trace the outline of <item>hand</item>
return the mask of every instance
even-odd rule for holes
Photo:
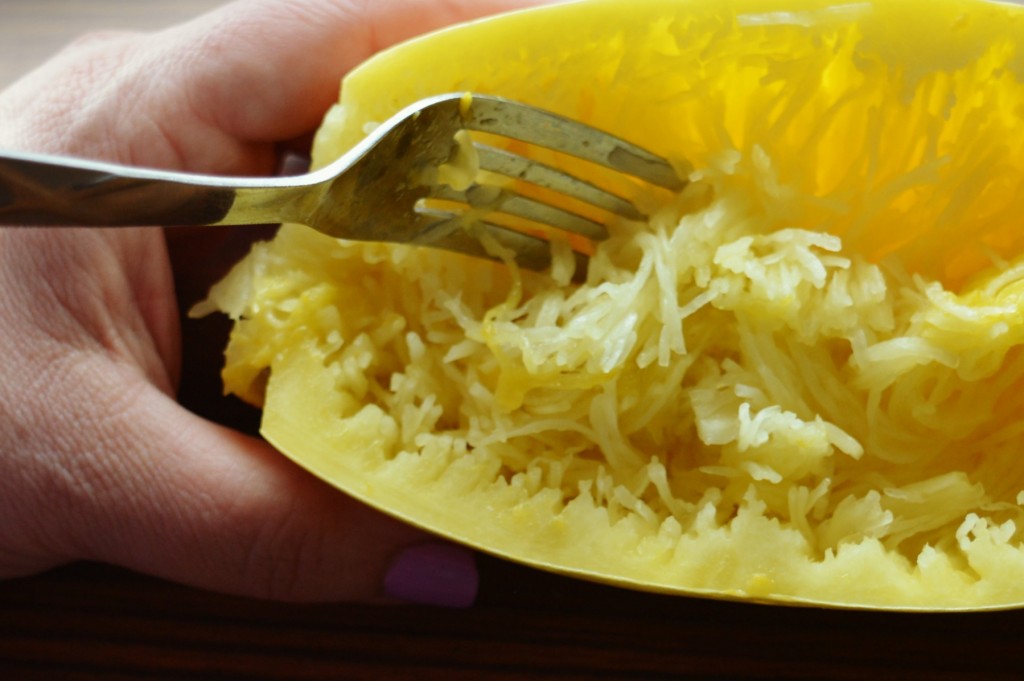
[[[468,555],[451,547],[425,545],[423,535],[352,501],[292,465],[263,442],[191,414],[174,399],[182,368],[176,290],[195,290],[203,273],[168,257],[177,233],[153,229],[7,229],[0,229],[0,489],[0,577],[26,575],[77,559],[104,561],[206,588],[283,599],[368,599],[380,595],[389,564],[391,592],[446,603],[467,603],[475,591],[475,571]],[[155,34],[103,34],[80,40],[0,95],[0,146],[164,168],[226,174],[275,173],[281,150],[310,133],[334,99],[342,73],[379,49],[424,30],[523,4],[527,0],[423,0],[359,2],[355,0],[241,0],[186,24]]]

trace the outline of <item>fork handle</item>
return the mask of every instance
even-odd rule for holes
[[[224,178],[196,176],[60,157],[6,152],[0,154],[0,226],[96,226],[100,227],[186,225],[207,225],[220,223],[229,213],[236,199],[236,188],[224,186]]]

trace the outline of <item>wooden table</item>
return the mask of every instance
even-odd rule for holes
[[[0,583],[0,679],[404,679],[457,681],[463,679],[824,679],[976,680],[1024,678],[1024,612],[946,615],[895,614],[787,608],[665,597],[631,592],[561,578],[481,556],[482,587],[478,605],[465,611],[410,606],[288,605],[211,594],[101,565],[76,565],[31,578]],[[5,85],[80,31],[103,26],[155,28],[217,3],[208,0],[151,1],[0,0],[0,86]],[[186,399],[203,403],[219,416],[244,423],[253,416],[216,397],[217,385],[199,380],[186,384]],[[185,334],[207,341],[224,330],[190,321]],[[204,346],[192,343],[189,352],[202,353]]]
[[[403,679],[451,681],[478,679],[760,679],[897,679],[903,681],[1022,679],[1020,612],[942,616],[846,612],[746,605],[643,595],[567,580],[482,558],[483,588],[478,605],[467,611],[408,606],[284,605],[213,595],[100,566],[77,566],[36,578],[0,584],[0,670],[4,679]]]

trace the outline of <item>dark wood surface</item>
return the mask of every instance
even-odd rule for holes
[[[578,582],[481,556],[482,586],[477,606],[466,610],[341,604],[293,605],[212,594],[102,565],[79,564],[30,578],[0,582],[0,679],[404,679],[458,681],[464,679],[884,679],[941,680],[1024,679],[1024,612],[929,615],[803,609],[666,597]],[[68,0],[0,0],[0,88],[36,63],[65,40],[86,29],[108,25],[154,27],[215,3],[208,0],[75,2]],[[212,416],[251,427],[253,415],[230,401],[211,400],[214,373],[195,370],[185,377],[186,399],[202,402]],[[193,366],[216,361],[217,321],[205,321],[188,325]]]
[[[375,606],[336,604],[296,605],[272,603],[211,594],[101,566],[77,565],[34,578],[0,583],[0,677],[8,679],[406,679],[455,681],[465,679],[788,679],[1017,680],[1024,676],[1020,612],[931,615],[815,610],[661,597],[568,580],[481,557],[483,585],[478,604],[467,611],[409,606]]]

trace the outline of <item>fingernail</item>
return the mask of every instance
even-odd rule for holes
[[[415,603],[457,608],[470,607],[475,600],[479,582],[479,578],[473,553],[466,548],[443,542],[428,542],[408,547],[400,552],[390,564],[384,580],[384,591],[389,597]]]
[[[310,157],[288,152],[280,159],[277,174],[280,176],[292,176],[308,172],[310,164]]]

